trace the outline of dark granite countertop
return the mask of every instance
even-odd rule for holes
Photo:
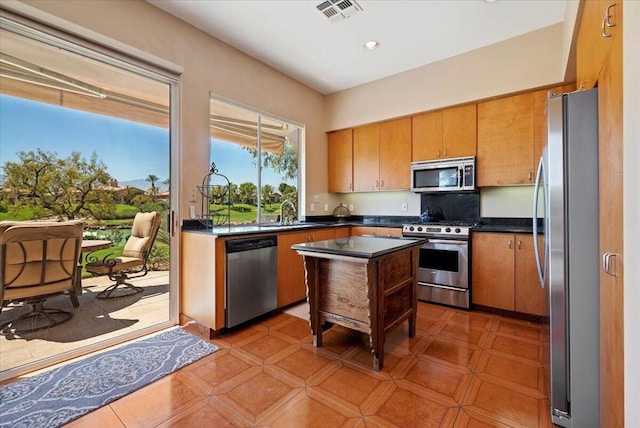
[[[493,232],[516,233],[533,233],[532,218],[481,218],[479,224],[473,228],[473,232]],[[541,219],[538,219],[538,227],[539,233],[543,233],[544,228]]]
[[[472,232],[493,232],[516,233],[532,233],[532,226],[524,226],[502,225],[481,225],[473,227]],[[543,229],[539,229],[539,233],[543,233]]]
[[[215,237],[224,237],[254,234],[273,233],[278,233],[298,230],[350,226],[394,227],[395,228],[401,228],[404,223],[416,222],[416,217],[378,216],[372,216],[368,217],[360,216],[353,216],[343,219],[337,219],[331,216],[316,216],[312,217],[308,217],[306,221],[297,222],[291,225],[281,225],[277,223],[265,225],[256,225],[252,224],[246,225],[230,226],[207,228],[197,220],[184,220],[182,230],[191,233],[199,233],[211,235]]]
[[[426,241],[426,239],[414,238],[397,238],[367,237],[356,236],[348,238],[339,238],[322,241],[295,244],[290,248],[300,251],[348,256],[362,258],[374,258],[386,254],[419,245]]]

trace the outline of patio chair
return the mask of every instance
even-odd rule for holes
[[[78,307],[79,303],[75,288],[76,278],[79,273],[77,266],[80,254],[83,231],[83,224],[79,220],[56,223],[25,222],[12,224],[4,223],[0,225],[0,310],[12,303],[22,302],[31,306],[31,310],[15,319],[4,323],[0,327],[1,332],[28,333],[58,325],[71,319],[73,313],[57,309],[43,307],[47,298],[68,291],[73,307]],[[26,328],[19,328],[26,323]]]
[[[148,259],[162,220],[160,214],[155,212],[148,213],[137,213],[132,226],[131,234],[126,243],[121,257],[111,257],[107,256],[101,260],[92,260],[84,266],[88,272],[98,275],[107,275],[114,283],[101,292],[97,294],[96,298],[104,299],[114,297],[124,297],[142,292],[142,287],[136,287],[127,280],[144,276],[148,273]],[[121,286],[125,286],[118,293],[112,294]]]

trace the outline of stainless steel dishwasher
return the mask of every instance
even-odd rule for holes
[[[277,236],[272,236],[230,240],[226,242],[226,327],[230,328],[276,309],[277,305]]]

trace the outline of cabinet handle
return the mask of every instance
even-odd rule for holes
[[[441,157],[441,151],[439,148],[437,151],[437,157]]]
[[[611,276],[616,276],[615,262],[611,264],[611,259],[614,258],[614,261],[617,256],[617,254],[608,252],[604,254],[603,253],[602,267],[604,272]]]
[[[375,188],[379,188],[379,180],[376,180],[375,184]]]
[[[615,5],[616,7],[616,3],[612,3],[607,7],[605,15],[605,23],[606,27],[615,27],[616,25],[616,23],[612,23],[610,19],[613,15],[611,13],[611,7],[612,9]]]
[[[519,240],[517,242],[517,248],[520,250],[522,246],[522,242],[523,241]]]
[[[531,181],[532,179],[532,173],[530,170],[528,173],[528,180]]]
[[[350,181],[348,184],[348,190],[352,190],[352,184]]]
[[[381,188],[384,187],[384,180],[380,180],[380,186]]]
[[[606,18],[603,18],[602,23],[602,37],[606,38],[610,38],[611,36],[611,34],[607,34],[606,31]]]
[[[511,249],[513,248],[513,243],[511,239],[508,242],[508,248]]]
[[[444,148],[444,156],[447,156],[447,148]]]

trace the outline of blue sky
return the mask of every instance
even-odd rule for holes
[[[58,157],[65,158],[73,151],[80,151],[88,160],[94,151],[100,160],[106,163],[109,174],[120,182],[143,179],[152,174],[158,176],[161,182],[169,177],[169,137],[167,129],[29,100],[4,95],[0,95],[0,174],[4,174],[2,166],[6,161],[18,161],[17,152],[41,149],[57,153]],[[246,181],[256,182],[256,169],[251,155],[237,146],[230,144],[215,144],[211,157],[216,163],[220,171],[236,184]],[[263,170],[263,184],[268,183],[277,186],[283,180],[271,171]]]

